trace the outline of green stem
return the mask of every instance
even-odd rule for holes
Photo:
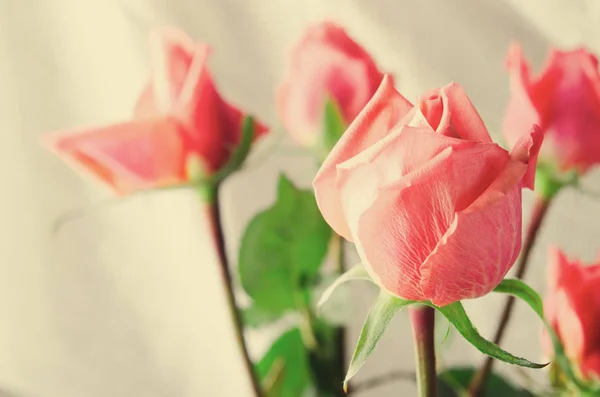
[[[437,397],[437,382],[435,356],[434,336],[435,312],[433,308],[422,306],[409,307],[409,314],[411,319],[415,349],[417,375],[418,397]]]
[[[219,265],[221,280],[226,292],[226,296],[229,310],[233,321],[236,340],[237,345],[243,358],[246,371],[250,377],[253,390],[254,397],[262,397],[262,390],[255,372],[243,334],[243,324],[240,311],[238,309],[236,302],[232,277],[226,252],[225,240],[223,231],[219,201],[219,186],[217,185],[210,189],[204,187],[200,192],[202,201],[205,205],[206,215],[210,225],[212,239],[219,261]]]
[[[346,340],[347,338],[345,325],[336,328],[336,371],[339,375],[340,379],[344,379],[346,370]],[[334,233],[334,242],[336,250],[336,269],[339,274],[344,274],[345,270],[344,238]]]
[[[310,351],[318,350],[318,342],[314,332],[315,327],[314,324],[314,319],[310,309],[304,301],[303,297],[299,297],[300,319],[299,328],[302,339],[306,348]]]
[[[530,221],[524,241],[520,257],[516,266],[515,278],[519,279],[523,279],[528,265],[531,252],[537,238],[539,230],[546,215],[550,204],[554,196],[538,196],[535,201]],[[468,391],[470,397],[477,397],[482,395],[485,381],[491,372],[494,363],[494,359],[488,356],[482,366],[474,376]],[[511,316],[515,302],[515,298],[510,295],[506,300],[499,324],[493,340],[495,344],[500,345],[511,318]]]

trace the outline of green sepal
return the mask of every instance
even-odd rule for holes
[[[564,172],[557,170],[556,166],[550,163],[545,163],[541,162],[537,165],[535,177],[535,191],[539,193],[544,200],[550,200],[563,188],[569,186],[577,186],[579,182],[579,176],[577,172],[573,170]]]
[[[255,122],[252,116],[245,116],[242,122],[241,130],[241,137],[239,142],[233,150],[227,163],[223,166],[210,178],[212,183],[218,183],[242,167],[249,154],[255,135]]]
[[[215,200],[217,187],[224,179],[241,168],[249,154],[255,135],[255,122],[252,116],[247,116],[242,120],[240,141],[233,149],[226,164],[224,165],[212,175],[207,176],[207,171],[202,158],[197,155],[190,155],[186,160],[186,174],[190,185],[197,186],[204,201],[210,203]]]
[[[344,390],[347,390],[347,385],[350,379],[357,373],[367,360],[374,350],[381,337],[392,319],[397,313],[409,304],[418,303],[414,301],[404,300],[393,296],[381,290],[379,295],[370,310],[363,326],[344,381]]]
[[[320,299],[317,304],[317,308],[320,308],[331,296],[336,289],[343,284],[349,281],[360,280],[373,281],[362,264],[358,264],[348,270],[337,278],[323,293]]]
[[[514,296],[522,300],[530,306],[542,321],[551,339],[554,348],[555,360],[566,380],[577,387],[579,391],[587,393],[592,392],[598,392],[592,386],[578,378],[573,369],[568,358],[565,353],[564,349],[560,340],[554,330],[546,320],[544,316],[543,302],[538,293],[521,280],[515,279],[504,279],[494,290],[494,292],[509,294]]]
[[[542,368],[549,364],[540,364],[512,355],[495,344],[482,337],[470,320],[461,302],[457,302],[441,307],[436,306],[430,303],[427,304],[442,313],[454,326],[461,335],[471,344],[480,351],[485,354],[504,362],[530,368]]]

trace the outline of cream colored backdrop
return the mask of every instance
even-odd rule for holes
[[[522,40],[526,53],[538,66],[549,44],[571,46],[582,42],[600,51],[600,3],[595,0],[372,0],[0,0],[0,387],[11,395],[39,397],[155,397],[246,396],[249,388],[234,343],[214,260],[203,239],[205,227],[193,193],[175,192],[138,197],[71,222],[54,234],[51,229],[53,220],[68,209],[97,203],[109,195],[78,176],[37,144],[42,132],[113,121],[127,117],[147,72],[146,34],[153,27],[171,23],[215,47],[211,61],[218,84],[226,96],[277,127],[272,91],[281,76],[286,48],[300,35],[307,22],[330,17],[346,26],[350,34],[367,47],[385,70],[395,72],[398,88],[411,99],[427,88],[454,80],[463,84],[492,131],[497,131],[507,94],[507,78],[502,66],[505,50],[512,39]],[[234,258],[243,228],[252,215],[272,201],[277,174],[283,170],[299,183],[307,186],[315,170],[308,158],[279,154],[265,162],[255,159],[247,170],[228,180],[222,201],[230,251]],[[546,245],[559,242],[569,254],[591,260],[600,246],[600,202],[565,191],[555,203],[535,251],[528,279],[537,290],[543,290]],[[399,316],[358,379],[414,366],[407,318]],[[524,307],[519,307],[506,348],[535,360],[540,358],[538,320]],[[501,299],[488,297],[466,305],[480,331],[489,336],[494,328]],[[456,337],[442,349],[445,363],[479,362],[481,355]],[[355,311],[350,337],[355,338],[374,294],[367,285],[353,286]],[[387,385],[363,396],[412,396],[415,392],[410,382]],[[259,355],[270,335],[250,333],[254,353]],[[584,182],[600,191],[598,172]],[[499,369],[518,379],[518,372],[504,364]],[[539,380],[545,373],[527,371]]]

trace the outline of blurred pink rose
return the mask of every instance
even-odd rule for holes
[[[319,145],[322,138],[323,110],[328,97],[334,100],[338,106],[344,120],[348,124],[352,121],[376,91],[383,76],[368,53],[347,35],[343,28],[329,22],[325,22],[308,28],[304,36],[292,49],[286,76],[278,89],[277,104],[280,115],[287,130],[298,143],[306,147],[314,147]]]
[[[182,32],[174,29],[164,29],[151,36],[152,78],[144,90],[136,106],[133,119],[112,125],[52,134],[44,139],[59,155],[103,181],[119,194],[125,194],[140,190],[187,182],[186,165],[191,155],[198,157],[207,176],[211,175],[228,161],[232,148],[240,141],[243,113],[222,99],[216,89],[207,66],[207,60],[210,51],[207,45],[194,42]],[[266,128],[257,123],[256,132],[259,136],[266,132]]]
[[[538,150],[543,137],[537,126],[517,142],[510,154],[492,141],[483,122],[461,87],[454,83],[425,93],[415,107],[395,90],[391,80],[385,77],[378,91],[350,126],[323,164],[313,182],[319,207],[328,223],[341,235],[355,243],[363,264],[374,280],[390,293],[405,299],[422,301],[430,300],[437,305],[445,305],[462,299],[479,297],[491,291],[503,278],[518,256],[521,246],[521,186],[532,187]]]
[[[564,52],[556,50],[552,50],[541,73],[537,76],[531,76],[529,64],[523,57],[519,44],[513,44],[508,52],[507,65],[510,75],[511,97],[504,120],[503,129],[509,144],[517,141],[521,135],[528,133],[532,124],[538,124],[546,136],[540,154],[540,161],[555,164],[560,171],[575,170],[582,173],[595,164],[600,163],[600,76],[596,57],[584,49]]]
[[[550,264],[548,282],[548,291],[545,302],[545,314],[550,324],[557,333],[563,344],[567,356],[578,365],[584,377],[600,377],[600,262],[594,265],[586,266],[577,261],[570,261],[559,249],[553,248],[550,253]],[[551,353],[551,346],[546,338],[546,350]]]

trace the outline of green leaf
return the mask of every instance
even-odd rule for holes
[[[463,395],[470,385],[473,377],[476,372],[475,368],[452,368],[438,374],[438,383],[439,387],[438,393],[439,397],[459,397]],[[524,389],[518,388],[497,374],[493,373],[487,377],[484,387],[484,393],[485,397],[534,397],[534,394]]]
[[[256,370],[267,397],[300,397],[311,383],[310,369],[306,351],[299,330],[293,329],[284,333],[274,342],[269,350],[260,361],[256,364]]]
[[[346,130],[346,125],[339,107],[334,99],[330,97],[327,100],[325,104],[323,116],[323,144],[326,152],[325,155],[329,153]]]
[[[348,381],[357,373],[367,360],[374,350],[381,337],[388,326],[394,315],[406,306],[415,302],[401,299],[390,295],[382,290],[368,313],[367,318],[363,326],[344,381],[344,389],[346,389]]]
[[[447,318],[464,338],[481,352],[499,360],[509,363],[531,368],[543,368],[548,364],[538,364],[522,358],[517,357],[505,351],[498,346],[482,337],[471,322],[460,301],[445,306],[440,307],[430,304],[429,305],[435,308]]]
[[[253,304],[240,310],[243,318],[243,325],[249,327],[256,328],[270,324],[274,322],[279,319],[279,316],[256,305]]]
[[[532,308],[543,322],[552,341],[555,356],[555,360],[564,375],[568,381],[577,386],[580,391],[586,392],[595,391],[592,387],[578,378],[574,372],[569,360],[566,355],[561,342],[554,330],[545,319],[542,300],[538,293],[522,281],[517,279],[505,279],[493,290],[496,292],[510,294],[522,300]]]
[[[242,286],[253,300],[253,304],[274,316],[282,315],[285,311],[306,305],[305,289],[316,282],[320,268],[327,252],[331,230],[320,214],[312,190],[297,189],[283,174],[279,179],[277,201],[273,206],[255,216],[248,225],[241,242],[239,257],[239,273]]]
[[[356,280],[363,280],[372,281],[372,280],[364,267],[360,264],[353,267],[337,278],[323,293],[317,305],[318,308],[322,306],[331,296],[336,289],[341,285],[349,281]]]

